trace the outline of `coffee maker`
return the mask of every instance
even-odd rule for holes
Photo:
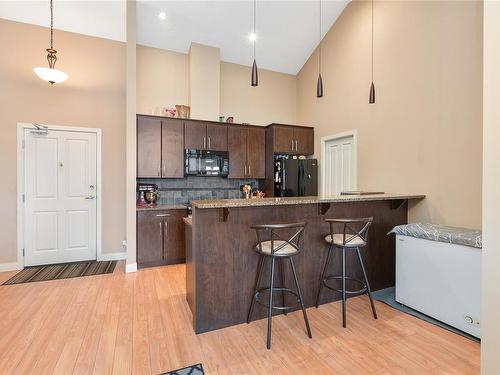
[[[136,205],[139,207],[155,207],[159,198],[158,186],[155,184],[151,184],[137,183],[137,200]]]

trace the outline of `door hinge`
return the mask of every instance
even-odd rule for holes
[[[23,250],[23,258],[25,255],[25,248],[21,249]]]
[[[25,146],[25,141],[23,138],[22,143],[22,147],[24,150]]]
[[[24,204],[25,200],[25,194],[22,194],[22,201]]]

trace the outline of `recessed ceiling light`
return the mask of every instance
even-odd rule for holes
[[[165,20],[166,18],[166,13],[162,11],[158,13],[158,18],[162,20]]]
[[[256,33],[252,32],[253,33],[250,33],[248,37],[251,42],[252,42],[256,41],[257,37]]]

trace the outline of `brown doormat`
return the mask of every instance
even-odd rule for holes
[[[3,285],[8,285],[33,282],[53,280],[104,274],[112,273],[114,271],[117,261],[84,261],[86,262],[67,263],[50,265],[26,267],[14,276],[5,282]]]

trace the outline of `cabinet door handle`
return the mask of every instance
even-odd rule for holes
[[[291,143],[291,150],[294,151],[294,142],[292,138]]]
[[[203,148],[206,149],[206,137],[203,137]]]
[[[295,151],[299,152],[298,151],[298,142],[299,141],[295,140]]]
[[[247,167],[245,164],[244,169],[244,175],[246,178],[247,174]]]
[[[208,149],[212,148],[211,147],[211,137],[208,137]]]
[[[158,166],[158,177],[162,176],[161,175],[161,160]]]
[[[157,214],[156,217],[168,217],[171,215],[169,214]]]
[[[160,221],[159,223],[160,229],[161,245],[162,259],[164,259],[164,243],[163,226],[163,221]]]
[[[250,178],[251,174],[251,168],[249,164],[248,166],[248,175]]]

